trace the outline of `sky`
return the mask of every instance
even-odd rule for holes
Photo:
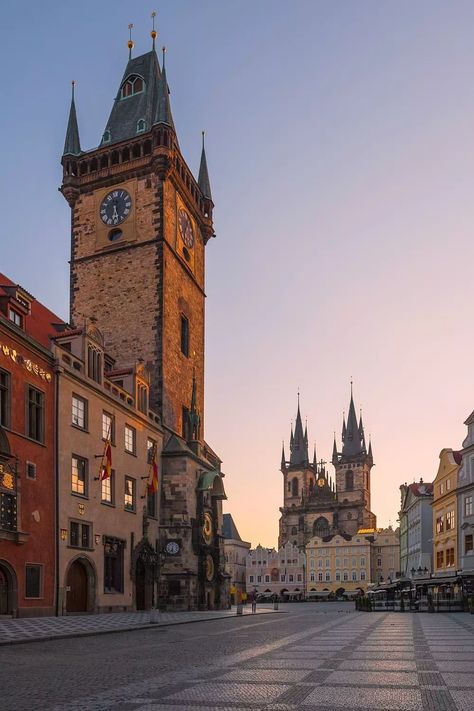
[[[442,447],[460,448],[466,431],[463,422],[474,408],[472,305],[474,146],[474,54],[472,50],[473,1],[375,0],[162,0],[157,8],[158,46],[165,43],[172,109],[182,151],[193,173],[198,174],[201,129],[205,129],[217,237],[207,245],[206,310],[206,439],[223,459],[227,503],[242,537],[253,544],[276,545],[282,493],[281,444],[288,441],[300,389],[302,417],[307,418],[310,443],[316,442],[318,458],[330,459],[334,430],[340,444],[342,413],[348,409],[352,377],[355,401],[373,444],[372,506],[380,526],[396,525],[401,483],[435,478]],[[69,208],[57,189],[61,181],[60,162],[69,107],[71,78],[77,80],[76,101],[82,147],[91,148],[99,143],[127,60],[128,23],[134,22],[135,56],[149,50],[152,4],[136,0],[2,2],[2,60],[4,76],[0,117],[2,218],[0,222],[0,269],[65,319],[68,313]]]

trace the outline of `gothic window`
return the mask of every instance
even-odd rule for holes
[[[104,537],[104,593],[119,593],[123,592],[124,584],[124,553],[125,541],[114,538]]]
[[[189,355],[189,321],[187,317],[182,314],[181,317],[180,337],[181,345],[181,351],[187,358]]]
[[[353,471],[349,469],[349,470],[346,471],[345,476],[345,487],[346,491],[352,491],[354,487],[354,478]]]
[[[102,376],[102,355],[101,351],[90,345],[88,347],[88,374],[91,379],[101,384]]]
[[[329,523],[325,517],[320,517],[313,523],[313,536],[323,537],[328,536],[330,532]]]
[[[295,526],[293,526],[291,530],[291,535],[297,535],[297,527]]]
[[[142,78],[136,75],[130,75],[126,80],[122,86],[120,97],[122,99],[130,97],[134,95],[143,91],[144,87],[144,83]]]
[[[299,486],[298,480],[295,476],[292,481],[292,496],[298,496]]]

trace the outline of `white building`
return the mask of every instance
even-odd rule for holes
[[[465,584],[470,581],[469,587],[466,585],[467,589],[474,590],[474,475],[474,411],[465,422],[468,428],[467,436],[463,443],[462,462],[458,474],[457,502],[458,514],[458,568],[462,571]]]
[[[304,596],[305,562],[305,554],[296,546],[289,542],[279,550],[273,548],[266,548],[259,545],[247,553],[247,593],[254,593],[259,596],[263,595],[269,598],[275,595],[290,599]]]

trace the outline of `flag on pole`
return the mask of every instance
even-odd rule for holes
[[[102,460],[100,476],[100,480],[102,481],[111,477],[112,471],[112,449],[111,447],[110,436],[106,441]]]
[[[148,494],[155,494],[158,490],[158,468],[156,458],[156,445],[153,446],[151,465],[150,468],[150,476],[148,484]]]

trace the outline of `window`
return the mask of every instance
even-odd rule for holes
[[[29,385],[27,388],[27,436],[32,439],[41,442],[43,441],[44,427],[44,394]]]
[[[352,469],[345,472],[345,490],[350,491],[352,491],[354,487],[354,477]]]
[[[187,358],[189,355],[189,321],[187,317],[181,314],[180,325],[180,335],[181,351]]]
[[[443,532],[444,530],[444,517],[441,515],[436,518],[436,533],[438,534]]]
[[[285,582],[285,574],[281,574],[280,576],[280,580],[281,582]]]
[[[298,582],[302,582],[302,574],[298,574],[297,576],[297,580]]]
[[[452,480],[448,479],[446,481],[446,491],[449,491],[451,488],[451,481]]]
[[[313,525],[313,536],[324,537],[328,536],[330,532],[329,523],[325,517],[320,517],[316,519]]]
[[[42,593],[41,587],[42,579],[42,566],[39,565],[27,564],[25,572],[25,598],[42,598]]]
[[[269,575],[265,575],[265,582],[268,583],[270,582],[270,577]]]
[[[100,350],[89,344],[88,347],[88,376],[93,380],[98,383],[102,383],[102,354]]]
[[[140,133],[145,131],[146,129],[146,121],[143,119],[139,119],[137,123],[137,133]]]
[[[335,579],[336,581],[340,581],[341,579],[341,575],[340,571],[336,571],[335,575]]]
[[[325,561],[325,565],[326,567],[330,567],[330,559],[326,559]]]
[[[36,464],[28,461],[26,463],[26,477],[31,480],[36,480],[37,472]]]
[[[293,574],[289,574],[289,582],[294,582],[294,576]]]
[[[343,574],[343,579],[344,581],[348,581],[349,577],[348,571],[344,571]]]
[[[335,561],[335,563],[336,567],[340,567],[340,558],[336,558]]]
[[[360,565],[361,567],[365,567],[366,561],[365,557],[361,557],[360,560]]]
[[[73,394],[72,399],[72,424],[82,429],[87,429],[87,401],[80,397]]]
[[[352,572],[352,581],[357,581],[357,573],[354,569]]]
[[[122,593],[124,588],[123,581],[124,576],[123,553],[125,545],[125,541],[114,538],[104,537],[104,593]]]
[[[318,559],[318,568],[322,567],[323,563],[322,559]]]
[[[326,582],[329,582],[331,578],[331,575],[329,571],[328,570],[325,574],[325,578]]]
[[[136,75],[130,75],[127,79],[122,86],[120,97],[122,99],[130,97],[138,93],[142,92],[144,87],[144,83],[142,78]]]
[[[91,524],[74,521],[70,521],[70,530],[69,545],[72,547],[90,549],[91,547]]]
[[[138,410],[144,414],[148,414],[148,387],[146,384],[139,382],[137,386],[137,404]]]
[[[454,529],[454,510],[450,510],[446,515],[446,530],[450,530]]]
[[[473,551],[474,550],[473,543],[473,534],[469,534],[465,535],[465,554],[466,554]]]
[[[352,567],[355,567],[357,564],[357,560],[354,556],[352,559]]]
[[[366,577],[366,573],[365,570],[361,570],[360,575],[360,579],[361,581],[365,581]]]
[[[436,556],[436,567],[439,568],[443,567],[444,561],[444,551],[437,551]]]
[[[87,461],[79,456],[74,456],[72,457],[71,480],[71,489],[72,493],[87,496]]]
[[[13,309],[9,307],[9,320],[13,323],[20,328],[22,328],[23,319],[22,315]]]
[[[318,581],[321,581],[319,582],[323,581],[323,575],[321,571],[319,574],[318,572]]]
[[[453,567],[455,563],[455,553],[454,548],[450,548],[446,550],[446,567]]]
[[[466,496],[464,500],[464,515],[467,516],[471,516],[473,512],[473,498],[471,494],[470,496]]]
[[[0,369],[0,426],[9,427],[10,421],[11,386],[10,373]]]
[[[136,450],[136,429],[128,425],[125,425],[124,436],[124,441],[125,451],[130,453],[135,454]]]
[[[102,503],[113,505],[115,502],[115,472],[113,469],[111,472],[111,476],[101,481],[101,499]]]
[[[252,583],[254,582],[254,577],[255,576],[251,575],[249,577],[249,582]]]
[[[444,491],[444,485],[442,482],[439,486],[439,491],[440,495],[443,495]]]
[[[257,576],[257,582],[259,582],[260,584],[261,580],[261,576],[259,576],[261,575]]]
[[[126,476],[125,481],[124,506],[125,510],[131,511],[135,511],[136,503],[136,482],[133,478]]]
[[[105,130],[102,139],[102,143],[109,143],[111,140],[111,134],[110,130]]]
[[[104,411],[102,414],[102,439],[106,440],[110,438],[110,442],[115,445],[115,417],[111,414]]]

